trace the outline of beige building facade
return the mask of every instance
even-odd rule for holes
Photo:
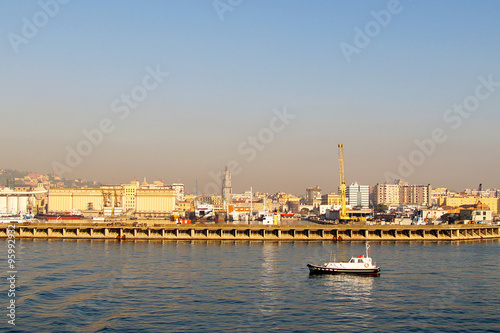
[[[103,189],[84,189],[62,188],[51,188],[48,193],[48,211],[55,213],[64,213],[72,211],[80,211],[93,210],[102,211],[104,208],[103,202],[104,202]]]
[[[463,196],[461,197],[452,197],[440,198],[439,202],[441,206],[458,207],[466,205],[477,205],[481,204],[483,205],[487,205],[494,214],[498,214],[498,209],[500,198],[484,198],[473,196]]]
[[[400,201],[399,196],[399,185],[393,184],[377,184],[375,188],[376,198],[376,203],[380,205],[382,204],[387,205],[399,205]]]
[[[392,205],[399,205],[403,204],[416,205],[423,205],[427,206],[431,205],[431,193],[432,189],[430,185],[421,185],[399,184],[377,184],[375,187],[375,196],[377,204]]]
[[[175,206],[176,194],[175,190],[169,189],[137,189],[136,194],[136,201],[135,214],[140,216],[149,215],[161,215],[169,213],[175,210]]]
[[[168,214],[175,210],[176,191],[170,188],[163,187],[155,188],[151,186],[144,188],[139,187],[135,184],[126,184],[124,185],[104,185],[97,189],[59,188],[50,189],[48,193],[48,211],[54,213],[64,213],[73,211],[88,212],[116,215],[124,214],[142,216],[155,216]]]
[[[432,189],[430,185],[400,185],[400,204],[419,205],[424,205],[429,206],[431,203],[431,195]]]
[[[322,198],[321,205],[330,205],[328,206],[337,205],[341,205],[341,196],[337,194],[333,193],[329,193],[331,194],[326,194],[322,195]]]

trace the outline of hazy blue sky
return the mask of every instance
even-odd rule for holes
[[[303,194],[306,187],[320,185],[324,191],[334,191],[338,185],[337,143],[344,143],[346,181],[373,184],[385,182],[388,172],[412,182],[461,189],[482,183],[486,187],[500,187],[499,125],[500,85],[500,1],[228,1],[70,1],[65,5],[53,0],[31,1],[0,1],[1,64],[0,68],[1,146],[0,167],[45,172],[64,170],[64,177],[90,179],[108,183],[127,182],[133,177],[185,183],[188,191],[194,192],[196,178],[201,192],[216,187],[210,175],[220,172],[229,160],[234,160],[233,191],[285,191]],[[108,131],[90,143],[83,133],[101,126]],[[67,162],[68,149],[83,152],[76,158]],[[419,148],[415,141],[427,142]],[[126,95],[136,96],[126,102]]]

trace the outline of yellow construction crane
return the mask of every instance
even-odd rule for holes
[[[341,209],[339,212],[339,219],[342,220],[348,220],[349,218],[348,213],[347,215],[346,200],[346,187],[344,175],[344,170],[343,149],[343,144],[338,144],[339,156],[339,163],[340,179]]]

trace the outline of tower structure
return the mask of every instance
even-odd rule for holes
[[[223,172],[222,179],[222,198],[225,203],[230,203],[232,200],[232,191],[231,178],[231,174],[227,166]]]

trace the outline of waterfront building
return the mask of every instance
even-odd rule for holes
[[[492,215],[493,211],[485,209],[479,209],[481,208],[477,209],[461,209],[459,215],[459,220],[466,221],[471,221],[475,223],[481,222],[492,221],[493,216]]]
[[[47,192],[44,188],[37,188],[35,191],[32,187],[28,191],[24,191],[17,189],[14,190],[10,188],[6,187],[0,191],[0,214],[16,214],[38,213],[39,209],[43,204],[43,199]]]
[[[163,189],[138,189],[136,193],[136,202],[135,215],[144,216],[148,216],[163,215],[171,213],[175,208],[175,202],[176,194],[174,190],[165,188]]]
[[[498,212],[498,208],[500,199],[498,198],[488,198],[472,196],[456,196],[450,197],[443,198],[439,202],[441,206],[446,206],[455,208],[467,205],[476,206],[481,204],[483,205],[487,205],[489,209],[495,214],[499,213]]]
[[[130,184],[116,185],[103,185],[97,189],[63,188],[53,188],[48,191],[48,211],[55,213],[64,213],[72,211],[79,211],[85,214],[94,215],[119,215],[123,214],[141,216],[160,216],[171,213],[175,208],[176,191],[168,187],[149,184],[144,182],[139,186],[138,181],[134,180]]]
[[[393,184],[383,183],[385,184],[378,184],[375,186],[376,200],[376,205],[398,205],[398,207],[400,203],[399,192],[399,185]]]
[[[369,185],[359,185],[356,181],[350,185],[346,187],[346,197],[350,206],[354,207],[363,208],[369,209]]]
[[[412,185],[409,184],[405,185],[400,185],[400,204],[429,206],[431,205],[430,200],[430,195],[432,189],[430,185]]]
[[[123,185],[123,208],[126,213],[134,210],[136,206],[137,202],[137,189],[138,189],[136,181],[132,181],[131,184],[127,184]]]
[[[66,213],[72,211],[97,211],[104,212],[104,202],[108,200],[113,200],[115,197],[108,197],[103,189],[86,189],[64,188],[51,188],[48,192],[48,212],[53,213]]]
[[[377,205],[385,205],[389,206],[393,205],[398,206],[402,204],[411,205],[426,206],[430,206],[430,196],[432,189],[431,185],[417,185],[409,184],[400,180],[399,180],[392,184],[387,183],[375,185],[376,201]]]

